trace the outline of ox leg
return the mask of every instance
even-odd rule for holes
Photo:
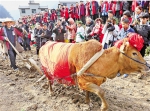
[[[90,102],[89,95],[89,91],[85,91],[86,95],[86,103],[89,104]]]
[[[48,80],[49,86],[49,93],[51,97],[53,94],[52,84],[50,80]]]
[[[85,86],[81,87],[88,91],[92,92],[98,95],[101,99],[102,103],[101,107],[101,111],[106,111],[108,109],[108,105],[104,97],[104,92],[98,85],[91,83],[87,83],[85,84],[83,85]]]

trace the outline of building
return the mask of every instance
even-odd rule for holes
[[[30,15],[41,12],[42,11],[49,9],[48,8],[48,6],[40,6],[40,4],[39,3],[35,3],[34,0],[30,0],[28,4],[28,6],[19,6],[20,16],[20,17]]]

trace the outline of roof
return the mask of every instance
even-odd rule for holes
[[[19,9],[30,9],[29,6],[19,6]]]
[[[41,5],[39,3],[35,3],[30,2],[30,3],[27,4],[31,5]]]
[[[39,9],[48,9],[48,6],[39,6]]]
[[[69,4],[73,4],[77,2],[78,1],[71,1],[73,2],[69,1],[59,1],[59,4],[63,4],[64,3]]]

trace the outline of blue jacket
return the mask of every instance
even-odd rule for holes
[[[119,33],[117,37],[118,40],[120,40],[126,37],[128,33],[132,33],[135,32],[134,29],[129,26],[129,28],[125,31],[123,27],[119,32]]]

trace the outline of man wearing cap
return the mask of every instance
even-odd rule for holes
[[[136,25],[135,24],[135,29],[136,33],[140,34],[143,38],[144,40],[144,45],[140,52],[143,57],[144,57],[145,53],[145,50],[148,45],[148,43],[150,40],[150,26],[147,25],[147,21],[149,17],[149,14],[147,13],[143,13],[139,16],[140,20],[140,24]]]
[[[15,23],[12,19],[8,18],[6,18],[3,22],[4,27],[3,28],[3,32],[1,34],[3,35],[0,35],[0,39],[3,40],[8,41],[9,40],[15,47],[16,43],[16,39],[13,27],[11,26],[15,24]],[[16,65],[16,53],[12,47],[7,41],[6,44],[8,50],[8,54],[10,59],[11,67],[12,68],[15,70],[18,70],[18,67]]]

